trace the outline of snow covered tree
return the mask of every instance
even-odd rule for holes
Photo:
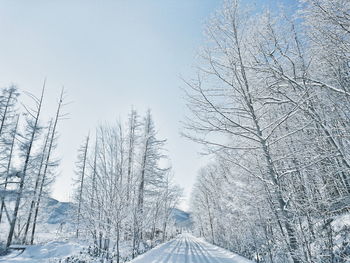
[[[33,147],[34,144],[37,139],[40,128],[39,123],[39,118],[41,113],[43,98],[44,97],[45,83],[42,89],[41,95],[39,99],[33,97],[36,103],[36,108],[33,113],[29,110],[26,111],[29,116],[27,119],[27,123],[26,140],[22,146],[24,162],[22,171],[19,174],[19,178],[20,178],[15,205],[12,217],[11,219],[10,228],[7,240],[6,247],[7,249],[11,245],[17,219],[19,208],[23,193],[26,178]]]
[[[197,80],[186,82],[188,86],[188,105],[192,113],[187,122],[185,136],[206,146],[207,153],[215,155],[220,164],[223,159],[229,173],[219,172],[220,176],[216,179],[211,178],[210,171],[201,173],[194,191],[193,204],[198,231],[215,244],[220,239],[229,247],[257,260],[261,257],[272,262],[317,262],[334,261],[341,249],[337,248],[334,239],[340,235],[334,231],[333,223],[340,214],[348,213],[349,187],[348,143],[349,119],[349,106],[346,78],[348,68],[342,66],[347,57],[339,55],[347,44],[347,31],[341,33],[347,20],[348,5],[343,1],[305,1],[300,14],[303,24],[285,15],[277,16],[268,11],[247,10],[240,1],[228,1],[212,20],[207,29],[209,41],[203,52]],[[233,206],[237,217],[243,217],[250,223],[252,232],[248,242],[242,235],[240,243],[232,244],[225,236],[227,232],[215,229],[225,225],[214,221],[223,217],[222,212],[213,216],[226,201]],[[217,183],[222,176],[237,185],[238,180],[247,191],[253,181],[260,198],[255,201],[253,193],[246,198],[252,202],[241,208],[235,201],[237,194],[230,200],[222,200],[213,194],[226,188],[225,184],[221,185]],[[251,207],[258,213],[254,215],[249,213]],[[323,33],[328,40],[322,41]],[[334,51],[334,57],[327,54]],[[225,193],[231,197],[228,188]],[[263,202],[265,209],[260,209]],[[212,191],[217,186],[221,188]]]
[[[1,127],[1,134],[0,139],[2,148],[0,162],[1,209],[0,218],[0,223],[7,224],[3,229],[9,229],[7,237],[7,241],[1,240],[1,244],[4,244],[4,249],[8,250],[9,246],[14,243],[27,243],[31,227],[30,243],[33,244],[34,240],[34,236],[39,210],[40,201],[49,191],[49,186],[55,176],[53,168],[58,164],[52,155],[56,147],[57,129],[57,123],[62,118],[61,109],[63,105],[63,90],[60,97],[55,117],[49,125],[45,126],[42,119],[45,84],[44,82],[40,97],[38,98],[32,94],[26,93],[32,100],[34,106],[21,104],[25,112],[20,112],[21,108],[18,104],[19,91],[13,86],[2,90],[3,95],[0,99]],[[3,232],[1,239],[6,237]]]
[[[79,185],[78,194],[78,201],[77,199],[78,204],[77,217],[77,223],[76,236],[78,239],[79,235],[79,226],[81,214],[81,210],[82,200],[84,188],[84,181],[86,169],[87,159],[87,155],[89,144],[89,136],[87,136],[84,143],[79,150],[78,160],[77,167],[78,170],[77,173],[79,177],[79,182],[78,180]]]
[[[13,164],[12,164],[15,147],[16,137],[19,119],[16,107],[17,101],[19,94],[15,86],[11,86],[10,88],[6,88],[2,90],[2,95],[0,98],[0,111],[1,115],[0,134],[0,139],[1,149],[0,153],[1,159],[0,164],[1,174],[0,178],[3,183],[1,187],[1,197],[0,220],[0,225],[2,221],[4,209],[6,210],[5,197],[8,185],[9,180],[12,175],[12,170]]]
[[[161,161],[166,157],[163,152],[164,140],[158,140],[150,111],[148,111],[142,123],[138,121],[138,116],[135,110],[131,110],[126,127],[120,121],[113,125],[106,124],[99,126],[96,130],[95,147],[83,147],[78,166],[80,183],[76,191],[76,201],[79,211],[79,239],[93,239],[91,254],[95,257],[103,258],[108,260],[113,259],[118,262],[127,256],[134,257],[148,248],[153,246],[156,242],[167,237],[168,227],[171,220],[169,212],[177,204],[179,197],[179,192],[169,178],[169,167],[163,167]],[[121,242],[128,243],[130,247],[129,255],[122,254],[120,248]],[[84,180],[82,180],[82,167],[84,167]],[[164,231],[161,237],[160,232]],[[147,243],[148,239],[152,243]]]

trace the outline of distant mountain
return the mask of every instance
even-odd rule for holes
[[[36,231],[35,239],[37,243],[42,243],[54,240],[59,240],[75,233],[75,219],[76,213],[74,204],[70,202],[61,202],[53,198],[45,198],[41,204],[40,209]],[[190,230],[192,227],[192,222],[190,214],[186,212],[176,208],[171,210],[171,215],[174,221],[175,221],[176,227],[182,230]],[[5,240],[5,233],[8,233],[7,225],[1,223],[0,228],[0,240]],[[15,201],[13,199],[10,203]]]
[[[52,198],[48,198],[45,208],[47,216],[46,222],[49,224],[58,224],[67,223],[67,221],[72,222],[71,218],[74,207],[74,204],[69,202],[61,202],[57,200]]]
[[[72,217],[74,213],[74,204],[70,202],[61,202],[53,198],[48,198],[44,208],[46,216],[44,220],[41,220],[49,224],[64,224],[73,222]],[[186,212],[177,208],[173,208],[171,214],[174,220],[176,225],[181,228],[191,228],[192,224],[192,221],[189,213]]]
[[[191,228],[193,223],[191,219],[190,214],[184,211],[177,208],[174,208],[172,211],[172,216],[175,221],[175,222],[178,227],[190,229]]]

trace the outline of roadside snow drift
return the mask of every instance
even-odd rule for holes
[[[7,262],[12,263],[16,262],[37,263],[41,263],[56,262],[56,260],[68,257],[69,256],[78,254],[83,248],[80,244],[76,243],[68,242],[53,241],[48,243],[44,245],[39,245],[29,246],[25,249],[23,253],[16,251],[4,257],[0,257],[0,262],[3,263]]]

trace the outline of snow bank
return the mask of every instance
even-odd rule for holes
[[[10,263],[17,262],[36,263],[40,263],[57,262],[58,259],[65,258],[69,256],[79,254],[83,250],[84,246],[80,244],[72,242],[53,241],[43,245],[37,245],[29,246],[25,249],[23,253],[16,251],[4,257],[1,257],[0,260],[1,263],[9,262]]]

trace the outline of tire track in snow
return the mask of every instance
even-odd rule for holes
[[[208,250],[207,248],[205,249],[203,245],[197,240],[194,238],[192,238],[192,240],[193,244],[197,247],[201,254],[202,255],[203,255],[205,259],[209,259],[208,258],[211,260],[207,263],[223,263],[219,261],[216,256],[212,255]]]
[[[212,261],[213,260],[211,257],[207,257],[207,256],[204,252],[202,248],[198,245],[195,239],[196,238],[191,237],[191,242],[194,248],[195,252],[198,256],[199,260],[201,258],[205,261],[201,261],[199,262],[213,263],[217,263]]]
[[[171,248],[171,250],[165,254],[163,255],[159,255],[159,259],[155,261],[152,262],[157,263],[162,263],[169,262],[169,260],[174,253],[177,248],[180,247],[181,243],[182,242],[180,238],[173,240],[175,242],[171,243],[174,244],[173,248],[170,244],[169,248]]]
[[[172,252],[173,253],[170,253],[165,261],[161,261],[162,263],[164,262],[168,262],[177,263],[177,261],[179,257],[179,251],[180,253],[182,246],[183,248],[183,242],[182,238],[179,238],[179,241]]]
[[[189,258],[189,243],[186,237],[185,238],[185,252],[184,250],[185,256],[185,263],[190,263],[188,262]]]
[[[196,238],[189,234],[184,234],[169,242],[159,246],[139,257],[128,263],[253,263],[253,262],[237,255],[226,250],[210,244],[200,239]]]
[[[196,248],[195,248],[193,243],[191,242],[190,241],[191,260],[190,262],[193,263],[201,263],[201,261],[199,261],[200,256],[196,250]]]

